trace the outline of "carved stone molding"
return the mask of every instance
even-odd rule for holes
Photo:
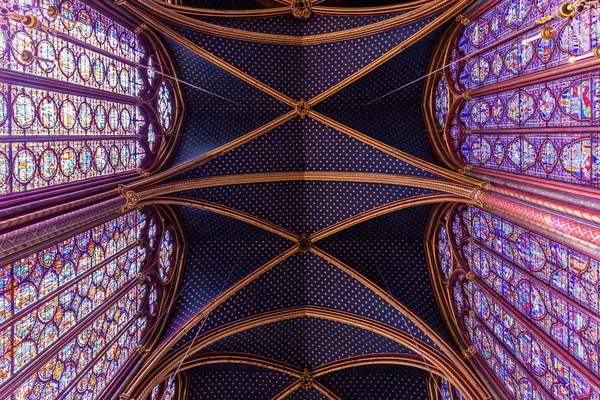
[[[472,170],[473,166],[472,164],[466,164],[464,167],[459,170],[459,174],[460,173],[464,175],[467,172],[471,170]]]
[[[148,29],[148,25],[145,23],[141,23],[141,24],[137,26],[134,30],[134,33],[139,34],[144,30],[146,30]]]
[[[312,388],[314,382],[314,378],[312,373],[310,372],[308,368],[304,368],[302,375],[300,379],[300,384],[304,389],[308,389]]]
[[[310,106],[308,102],[304,99],[302,99],[296,104],[295,108],[295,112],[299,115],[299,117],[304,120],[310,110]]]
[[[144,170],[140,168],[136,168],[136,173],[141,176],[145,178],[150,176],[150,174],[149,172]]]
[[[465,26],[467,26],[470,22],[470,20],[461,14],[460,14],[456,17],[456,21],[460,23]]]
[[[139,200],[139,196],[131,189],[124,185],[118,185],[117,189],[116,189],[119,194],[124,198],[126,202],[122,208],[122,212],[128,210],[132,208],[137,204]]]
[[[472,281],[475,277],[475,275],[473,271],[469,271],[465,276],[468,281]]]
[[[479,204],[483,204],[483,196],[485,192],[484,190],[477,188],[472,191],[469,196],[471,199]]]
[[[462,354],[463,358],[467,359],[470,358],[476,354],[476,350],[474,346],[471,346],[464,350]]]
[[[493,186],[491,182],[488,181],[484,181],[480,186],[481,189],[485,191],[491,191]]]
[[[141,345],[137,345],[135,349],[137,354],[141,355],[143,357],[147,357],[150,352],[150,350]]]
[[[146,276],[144,274],[140,273],[138,273],[137,276],[137,281],[140,285],[144,283],[146,279]]]
[[[312,0],[291,0],[290,6],[292,13],[297,19],[306,20],[310,18],[312,14]]]
[[[310,251],[311,247],[312,247],[312,243],[307,234],[303,234],[299,242],[299,248],[300,252],[306,253],[306,252]]]

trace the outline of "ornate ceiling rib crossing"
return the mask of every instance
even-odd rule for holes
[[[188,263],[173,320],[160,347],[127,390],[137,398],[176,371],[190,370],[190,398],[281,398],[345,399],[381,396],[410,388],[415,399],[425,396],[427,372],[445,377],[472,399],[486,390],[476,376],[472,376],[450,341],[434,302],[430,285],[416,289],[422,293],[421,305],[407,290],[415,290],[415,277],[426,273],[423,243],[424,222],[432,203],[476,199],[479,189],[473,180],[441,169],[423,149],[427,146],[402,143],[390,138],[396,135],[412,142],[426,143],[426,133],[413,130],[423,125],[419,115],[412,115],[410,124],[384,125],[385,135],[370,132],[351,115],[362,113],[363,107],[350,99],[369,100],[368,85],[377,81],[378,91],[388,90],[377,68],[402,65],[407,48],[412,66],[404,76],[400,70],[392,85],[409,81],[426,68],[433,40],[426,36],[454,16],[470,1],[464,0],[418,2],[405,6],[364,9],[348,30],[324,27],[335,18],[332,9],[314,7],[315,18],[304,23],[288,15],[273,16],[279,8],[262,10],[250,4],[234,18],[273,11],[272,21],[226,19],[216,22],[209,18],[212,3],[194,4],[205,9],[197,12],[180,6],[159,6],[151,1],[139,0],[122,5],[150,26],[162,32],[171,43],[183,77],[213,94],[187,87],[188,105],[194,102],[175,169],[144,181],[156,185],[136,194],[140,204],[164,203],[180,206],[187,225],[189,245]],[[354,374],[367,377],[378,385],[347,383]],[[334,8],[342,15],[352,15],[351,8]],[[394,369],[395,373],[383,373],[380,364]],[[414,44],[426,37],[424,51]],[[377,107],[370,107],[366,115],[375,117]],[[404,98],[393,95],[398,107]]]

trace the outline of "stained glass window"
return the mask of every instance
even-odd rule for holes
[[[171,127],[172,123],[173,115],[172,95],[170,85],[165,82],[160,86],[157,100],[158,104],[158,109],[159,115],[163,129],[167,132]]]
[[[447,83],[445,77],[441,77],[438,82],[436,89],[435,100],[435,108],[436,118],[438,123],[440,127],[444,127],[447,118],[448,112],[449,103],[448,88]]]
[[[600,119],[600,70],[578,73],[576,68],[563,71],[559,80],[546,70],[567,65],[577,57],[590,55],[600,43],[600,17],[595,10],[587,9],[571,18],[555,18],[545,22],[540,19],[555,12],[562,2],[557,0],[504,0],[489,8],[458,32],[458,41],[448,43],[450,58],[444,75],[432,89],[435,107],[433,117],[438,128],[438,135],[448,142],[462,163],[490,170],[595,187],[600,186],[600,141],[595,127]],[[444,115],[442,106],[447,100],[448,92],[441,89],[445,83],[460,93],[468,93],[452,115]],[[510,82],[525,77],[532,83],[526,84]],[[553,32],[553,37],[541,35],[543,30]],[[532,29],[523,29],[536,21],[537,25]]]
[[[598,297],[598,278],[600,261],[585,255],[473,206],[460,206],[448,217],[453,226],[449,238],[438,235],[436,248],[451,243],[455,248],[454,261],[458,263],[459,273],[454,276],[450,295],[454,300],[454,309],[462,323],[467,337],[490,370],[514,398],[545,398],[546,392],[556,399],[600,397],[600,392],[589,379],[591,375],[600,376],[600,369],[598,353],[600,325]]]
[[[441,393],[442,399],[443,400],[453,400],[452,397],[452,393],[451,388],[448,381],[445,379],[441,379],[439,385],[439,389]]]
[[[444,378],[438,378],[434,377],[432,383],[429,387],[430,388],[430,392],[429,399],[450,400],[464,400],[464,396]],[[432,390],[436,393],[431,393]]]
[[[178,380],[175,376],[171,376],[167,381],[160,384],[154,387],[149,400],[172,400],[176,399],[177,392],[179,384]]]
[[[147,245],[150,232],[148,221],[154,221],[155,230],[162,230],[164,219],[157,216],[155,209],[144,209],[126,213],[27,256],[1,267],[0,308],[0,384],[14,389],[10,400],[32,399],[79,398],[95,399],[99,397],[136,352],[136,346],[145,344],[158,318],[162,293],[169,289],[159,278],[157,257]],[[169,229],[173,244],[175,232]]]
[[[174,243],[173,236],[171,230],[167,229],[164,234],[161,240],[159,251],[159,260],[160,270],[159,268],[161,279],[166,282],[169,278],[173,261]]]
[[[79,0],[12,0],[5,2],[5,15],[16,16],[5,20],[6,29],[0,30],[0,78],[6,74],[5,82],[15,82],[14,73],[20,74],[19,84],[0,83],[0,195],[6,195],[94,178],[116,175],[147,168],[157,157],[148,157],[149,152],[156,152],[162,128],[154,123],[159,106],[171,125],[175,116],[171,105],[172,89],[165,81],[161,81],[163,103],[156,105],[154,111],[139,107],[140,99],[150,99],[156,97],[159,64],[151,46],[146,49],[138,35]],[[40,23],[31,28],[20,21],[20,16],[29,16]]]
[[[450,279],[450,275],[452,270],[452,256],[446,228],[443,226],[439,228],[438,239],[438,253],[440,266],[443,274],[446,280]]]

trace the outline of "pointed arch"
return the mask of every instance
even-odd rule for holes
[[[430,137],[437,155],[447,166],[472,176],[515,188],[536,186],[545,189],[544,194],[559,191],[571,197],[583,196],[594,199],[600,184],[597,174],[598,158],[594,156],[600,148],[595,107],[599,87],[597,59],[593,54],[598,38],[599,23],[592,8],[585,8],[564,14],[559,11],[560,3],[544,1],[515,2],[508,0],[496,0],[468,13],[442,36],[430,63],[430,73],[424,91],[423,108]]]
[[[7,16],[7,29],[0,33],[0,194],[6,212],[20,213],[48,205],[47,199],[52,198],[53,205],[73,198],[107,192],[118,183],[128,183],[168,165],[179,142],[184,112],[183,98],[178,81],[168,78],[177,74],[166,48],[154,33],[141,26],[137,27],[102,3],[79,0],[60,2],[53,0],[33,0],[14,6],[8,3],[3,6],[3,15]]]
[[[524,225],[517,225],[474,206],[456,205],[435,208],[429,222],[426,244],[430,272],[439,303],[447,324],[464,352],[484,373],[505,398],[538,397],[553,398],[594,396],[600,388],[597,369],[597,340],[591,332],[596,332],[599,322],[596,304],[597,288],[594,284],[599,261],[533,232]]]
[[[460,367],[456,365],[434,348],[413,338],[405,332],[373,320],[342,311],[312,306],[301,306],[291,308],[272,311],[242,319],[214,329],[200,336],[189,349],[186,345],[175,351],[165,358],[154,362],[151,373],[146,375],[143,379],[139,379],[135,387],[130,386],[127,395],[146,396],[155,384],[169,376],[189,354],[196,354],[203,348],[225,337],[259,326],[287,319],[308,317],[326,319],[340,322],[371,331],[397,342],[418,353],[423,355],[432,368],[444,376],[454,384],[463,388],[470,393],[470,398],[477,398],[482,395],[479,388],[474,387]],[[418,366],[426,368],[424,364],[417,362]],[[189,360],[189,365],[193,364],[193,360]],[[357,361],[357,366],[364,361]],[[399,362],[405,362],[402,358]]]
[[[2,266],[2,274],[0,331],[2,335],[2,378],[0,394],[4,399],[53,398],[75,394],[96,397],[113,392],[121,382],[115,378],[124,376],[139,364],[156,342],[173,307],[173,299],[180,285],[186,245],[178,214],[174,209],[165,207],[147,207],[118,215],[18,260]]]

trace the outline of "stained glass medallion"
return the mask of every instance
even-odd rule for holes
[[[457,75],[458,82],[454,87],[461,92],[468,92],[455,114],[446,116],[442,120],[436,106],[434,119],[436,126],[450,126],[445,138],[462,163],[486,169],[493,175],[495,171],[585,186],[599,186],[600,156],[600,146],[597,135],[589,126],[595,126],[600,118],[600,76],[595,72],[581,74],[575,69],[557,79],[545,70],[566,65],[571,57],[587,53],[600,44],[600,19],[595,11],[585,10],[572,19],[553,19],[542,26],[556,30],[554,38],[541,39],[540,28],[521,30],[524,25],[537,20],[560,4],[552,1],[539,2],[531,0],[504,0],[490,7],[460,31],[456,45],[449,43],[450,65],[457,65],[448,69],[449,76]],[[437,102],[441,102],[438,85],[431,89]],[[536,83],[510,84],[517,79]]]
[[[436,88],[435,97],[435,110],[437,122],[439,126],[443,128],[448,115],[449,100],[448,87],[445,77],[442,76],[439,80]]]
[[[136,353],[136,346],[149,339],[163,301],[162,294],[170,289],[158,277],[158,263],[152,262],[160,256],[146,246],[150,234],[149,221],[157,218],[155,209],[143,209],[124,214],[0,268],[3,279],[0,288],[0,332],[4,338],[1,345],[0,384],[15,386],[14,393],[9,400],[26,399],[83,398],[94,399],[103,395],[105,390]],[[140,282],[139,273],[147,274],[148,278]]]
[[[167,229],[162,237],[161,242],[159,248],[159,262],[160,268],[159,270],[162,281],[167,281],[170,277],[171,268],[173,263],[174,241],[172,231],[169,229]]]
[[[164,382],[154,387],[151,393],[149,400],[173,400],[177,398],[177,394],[179,383],[179,381],[176,376],[171,376]]]
[[[155,46],[144,46],[138,34],[96,11],[94,2],[85,3],[77,0],[15,0],[17,13],[38,17],[49,29],[36,29],[8,20],[0,35],[0,74],[9,77],[0,83],[0,195],[9,195],[92,179],[112,183],[122,175],[132,177],[137,168],[148,168],[157,155],[146,157],[147,151],[156,151],[159,125],[149,128],[148,122],[156,119],[157,107],[138,106],[140,99],[151,99],[157,95],[155,71],[142,67],[152,55],[151,66],[160,55]],[[172,221],[172,214],[160,208],[146,208],[102,220],[97,226],[79,232],[0,267],[0,385],[10,388],[10,395],[5,400],[30,399],[94,399],[106,396],[112,382],[131,365],[138,344],[153,343],[161,322],[157,322],[159,309],[163,315],[170,310],[164,300],[177,276],[174,263],[178,230],[171,229],[166,262],[167,283],[160,280],[159,244],[163,233],[159,221]],[[49,18],[48,9],[58,7],[59,18]],[[172,109],[169,119],[172,124],[175,117]],[[169,87],[168,97],[172,96],[173,88]]]
[[[169,83],[163,82],[160,87],[159,90],[157,102],[158,102],[158,109],[159,117],[163,128],[166,132],[171,128],[173,115],[173,109],[172,94],[171,89]]]
[[[438,227],[436,252],[441,252],[446,243],[455,243],[461,256],[452,258],[459,268],[448,288],[457,317],[462,319],[463,333],[473,345],[490,372],[512,398],[553,398],[558,399],[595,397],[600,395],[588,376],[600,376],[598,353],[598,333],[600,326],[596,320],[600,312],[598,302],[598,277],[600,261],[578,252],[473,206],[461,206],[443,219],[452,222],[452,229],[441,235]],[[443,272],[443,262],[440,257],[437,264],[441,271],[439,279],[446,280],[447,276]],[[474,274],[473,278],[465,279],[465,274],[470,271]]]
[[[157,55],[146,49],[138,35],[79,0],[50,1],[34,0],[14,0],[18,4],[17,13],[39,17],[50,30],[28,28],[23,24],[7,20],[7,29],[0,32],[0,75],[6,72],[24,74],[23,85],[0,83],[0,195],[19,193],[82,180],[122,174],[149,167],[156,157],[146,157],[147,150],[156,151],[158,133],[155,126],[149,127],[146,123],[155,117],[148,118],[148,110],[137,106],[139,97],[154,98],[157,90],[146,84],[156,82],[155,66]],[[161,112],[157,103],[155,113],[164,115],[164,122],[171,126],[175,113],[170,103],[173,93],[169,84],[163,81]],[[51,17],[50,12],[55,5],[58,9],[59,18]],[[89,88],[89,95],[82,95],[81,87]],[[60,91],[52,90],[60,80]],[[29,53],[35,55],[33,61],[28,58]],[[149,68],[140,67],[147,64]]]

